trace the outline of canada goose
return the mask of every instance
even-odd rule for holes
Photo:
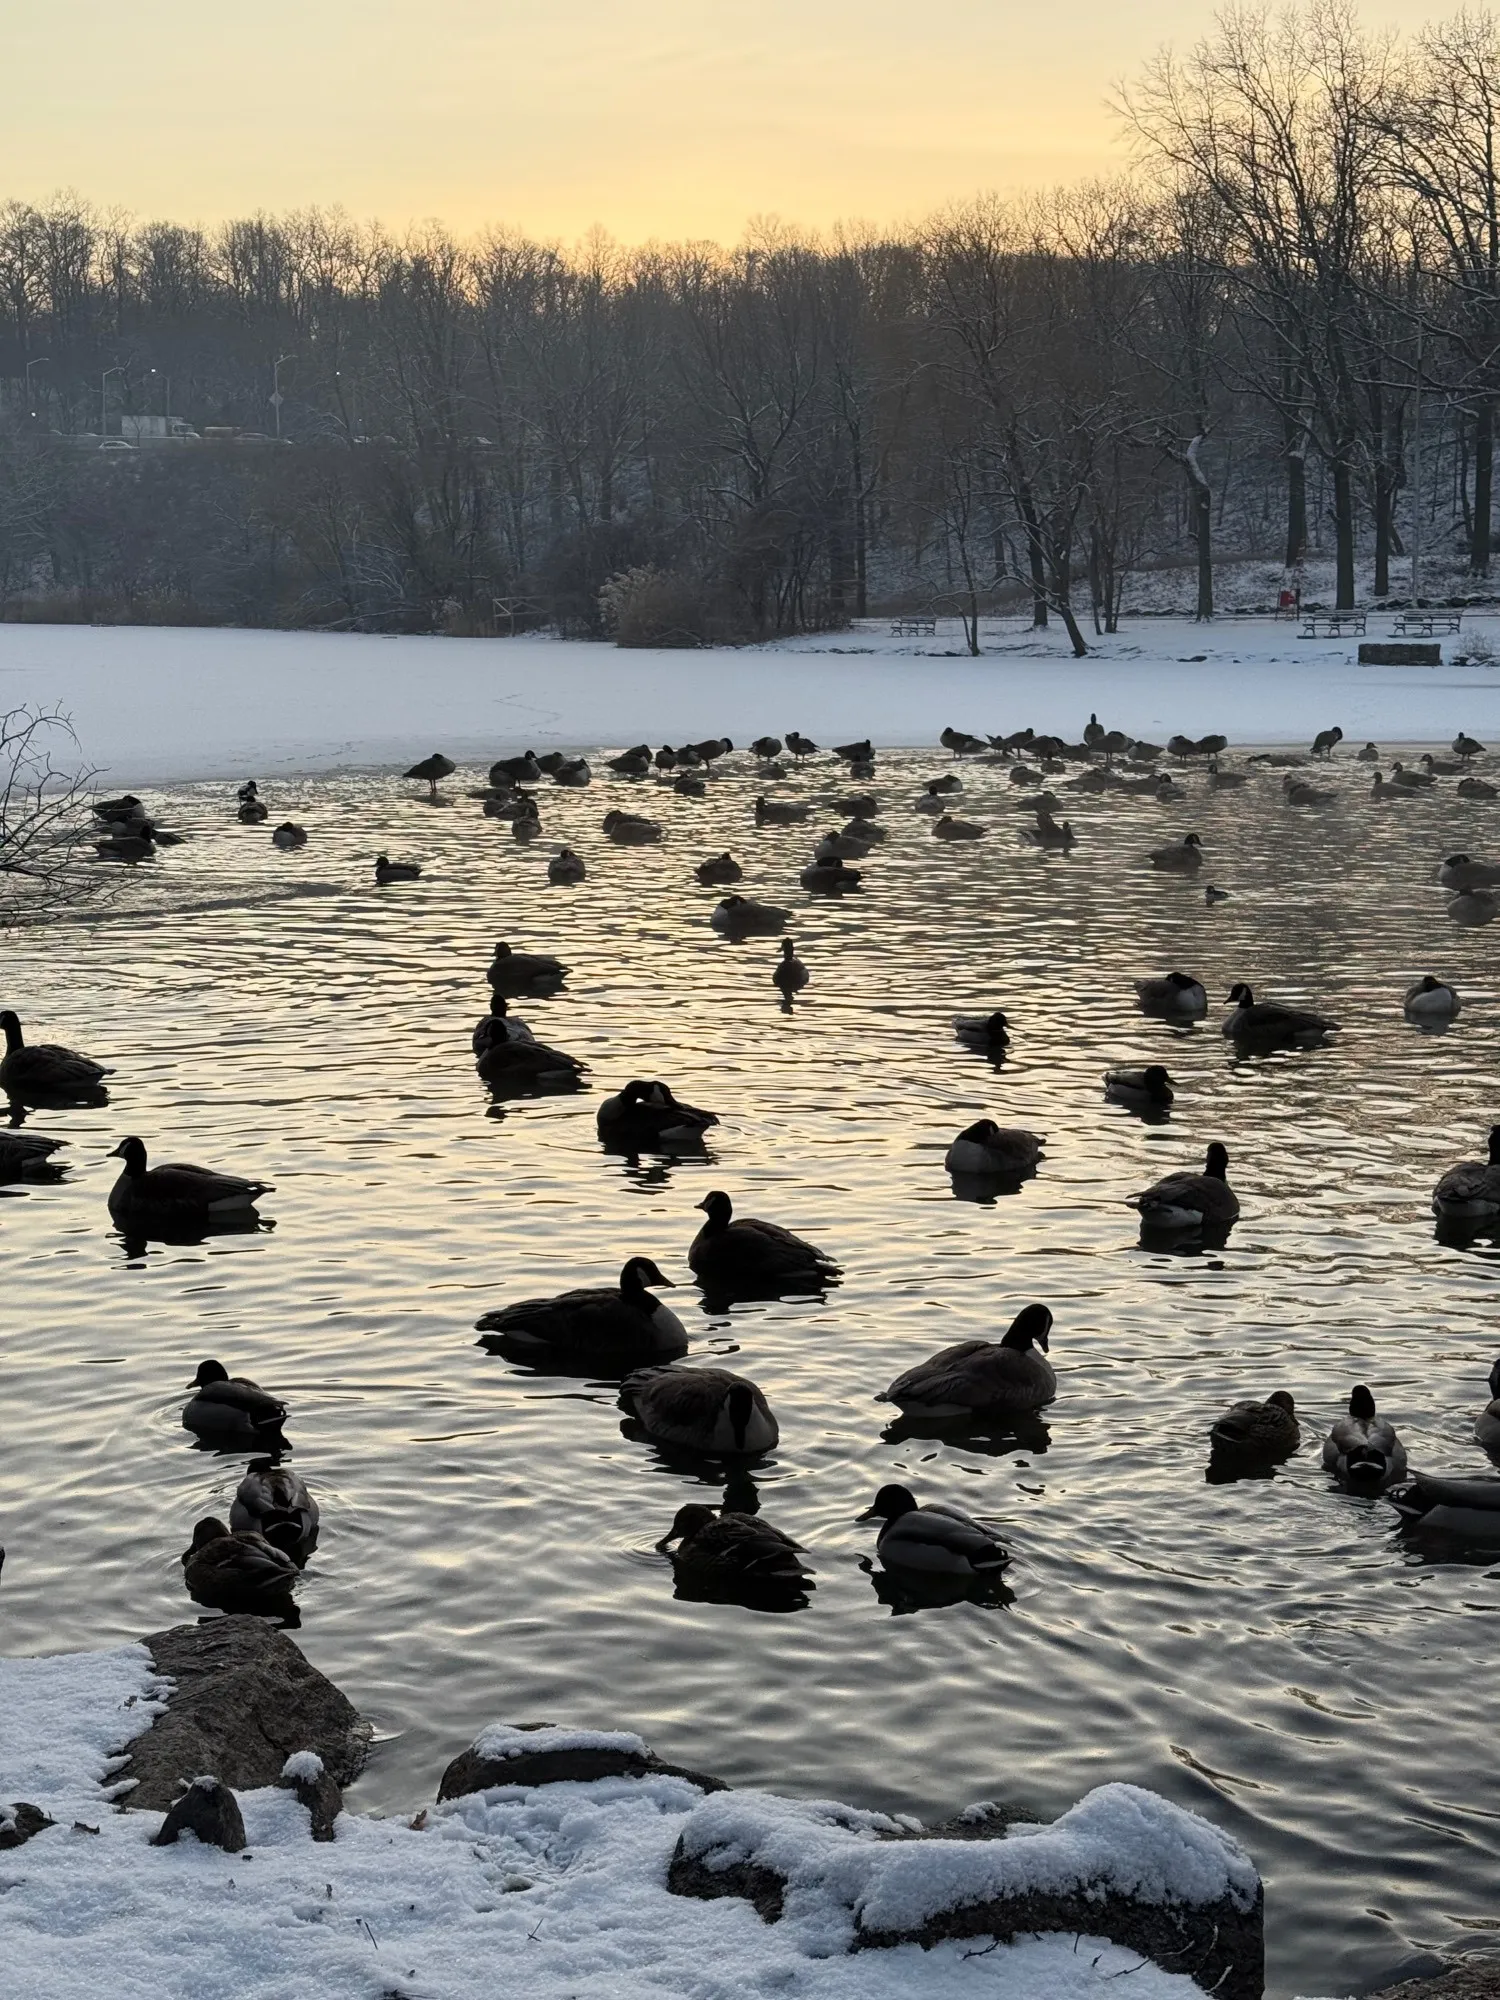
[[[1188,833],[1182,842],[1158,848],[1151,851],[1148,858],[1153,868],[1170,872],[1195,872],[1201,866],[1203,857],[1201,840],[1196,833]]]
[[[707,789],[704,780],[689,773],[684,773],[675,779],[672,786],[673,795],[696,798],[705,798]]]
[[[20,1101],[104,1102],[103,1079],[114,1072],[76,1051],[54,1044],[25,1045],[19,1018],[13,1010],[0,1011],[0,1030],[4,1035],[7,1053],[0,1061],[0,1091]]]
[[[604,817],[601,828],[606,837],[617,844],[653,844],[662,840],[662,824],[646,817],[611,809]]]
[[[1028,1414],[1055,1400],[1056,1375],[1046,1355],[1053,1316],[1044,1304],[1030,1304],[1017,1314],[999,1343],[976,1338],[944,1349],[904,1372],[875,1400],[895,1404],[905,1412],[934,1418]]]
[[[658,769],[671,769],[675,763],[675,754],[667,745],[653,757],[649,746],[643,743],[629,748],[617,756],[606,760],[607,768],[619,775],[627,777],[640,777],[646,775],[654,762]]]
[[[1408,769],[1398,760],[1392,764],[1392,783],[1410,789],[1424,789],[1432,787],[1435,781],[1431,774]]]
[[[317,1545],[320,1509],[298,1474],[268,1458],[259,1458],[249,1465],[230,1506],[230,1528],[237,1534],[255,1533],[294,1559],[299,1569]]]
[[[1106,1095],[1118,1102],[1136,1108],[1166,1108],[1174,1102],[1174,1091],[1168,1070],[1160,1063],[1142,1067],[1116,1067],[1105,1072],[1104,1082]]]
[[[542,831],[539,811],[534,801],[527,798],[524,810],[517,810],[512,819],[512,837],[516,842],[526,844],[538,838]]]
[[[1235,1041],[1270,1047],[1302,1047],[1315,1045],[1338,1026],[1337,1022],[1314,1012],[1256,1000],[1248,983],[1236,982],[1227,997],[1234,1010],[1225,1018],[1221,1033]]]
[[[221,1363],[212,1359],[201,1362],[193,1379],[193,1394],[182,1410],[182,1427],[201,1437],[229,1442],[277,1440],[286,1416],[286,1404],[246,1378],[230,1377]]]
[[[1415,788],[1387,781],[1378,769],[1373,776],[1369,795],[1372,800],[1384,803],[1392,803],[1402,800],[1409,800],[1415,796]]]
[[[1087,771],[1075,778],[1068,780],[1064,788],[1088,793],[1097,794],[1113,789],[1118,790],[1122,782],[1116,773],[1108,773],[1102,769],[1095,768]]]
[[[757,797],[754,810],[755,823],[759,826],[764,825],[787,826],[803,822],[810,817],[812,809],[808,803],[788,800],[769,800],[762,795]]]
[[[822,836],[815,845],[813,856],[814,862],[842,862],[863,860],[867,858],[874,843],[856,835],[849,835],[839,829]]]
[[[553,1091],[577,1088],[590,1068],[588,1064],[540,1042],[507,1039],[493,1042],[476,1058],[476,1073],[485,1084],[496,1090],[524,1093],[530,1090]]]
[[[529,750],[520,756],[498,759],[489,767],[488,780],[491,787],[498,789],[510,785],[538,785],[544,774],[534,753]]]
[[[794,993],[802,991],[810,982],[810,974],[805,964],[796,956],[794,942],[791,938],[783,938],[781,946],[781,957],[771,975],[771,981],[787,1000]]]
[[[694,872],[699,883],[705,886],[730,885],[743,879],[743,869],[727,851],[715,857],[709,858],[698,864]]]
[[[849,867],[840,859],[814,860],[800,872],[799,880],[802,887],[812,893],[823,894],[842,894],[858,889],[862,878],[861,871]]]
[[[1500,902],[1484,890],[1477,889],[1456,895],[1447,905],[1447,914],[1450,920],[1463,927],[1482,927],[1490,923],[1500,911]]]
[[[1196,754],[1197,746],[1194,740],[1178,733],[1170,737],[1166,746],[1167,753],[1181,762],[1186,762]]]
[[[802,1559],[801,1545],[762,1517],[725,1508],[718,1513],[702,1503],[687,1503],[679,1509],[669,1530],[655,1545],[659,1551],[669,1554],[678,1580],[702,1589],[744,1587],[799,1592],[812,1587],[810,1569]]]
[[[194,1527],[191,1546],[181,1557],[186,1588],[195,1602],[226,1611],[246,1610],[287,1598],[301,1574],[293,1557],[255,1533],[233,1533],[216,1517],[204,1517]]]
[[[156,844],[148,826],[143,825],[140,831],[111,836],[94,842],[95,853],[101,861],[132,865],[155,857]]]
[[[1210,1427],[1210,1451],[1215,1458],[1261,1463],[1278,1463],[1292,1455],[1300,1445],[1300,1430],[1292,1395],[1278,1389],[1263,1402],[1249,1399],[1236,1402]]]
[[[574,885],[586,879],[587,872],[585,863],[571,848],[565,846],[548,861],[548,881],[555,885]]]
[[[1001,1128],[992,1119],[982,1119],[964,1129],[951,1143],[944,1157],[944,1168],[951,1176],[969,1178],[1018,1179],[1034,1174],[1045,1144],[1044,1137],[1022,1128]]]
[[[603,1101],[596,1115],[596,1128],[599,1139],[607,1145],[632,1151],[689,1147],[701,1144],[706,1129],[719,1123],[718,1115],[677,1100],[668,1085],[658,1080],[632,1079],[618,1094]]]
[[[1380,759],[1380,752],[1377,746],[1373,741],[1368,741],[1356,755],[1356,761],[1367,763],[1378,763]]]
[[[273,845],[280,850],[288,851],[305,847],[308,839],[306,829],[297,823],[287,821],[279,824],[272,834]]]
[[[1023,829],[1022,838],[1042,848],[1056,850],[1068,850],[1076,844],[1076,837],[1069,822],[1057,822],[1047,808],[1039,806],[1036,813],[1036,826],[1032,829]]]
[[[1222,890],[1211,884],[1205,887],[1205,906],[1211,907],[1230,899],[1230,893]]]
[[[959,1510],[939,1503],[920,1505],[908,1488],[894,1483],[881,1486],[870,1508],[857,1518],[862,1521],[880,1519],[883,1523],[877,1538],[877,1555],[889,1569],[979,1577],[994,1576],[1010,1563],[1010,1554],[993,1530]]]
[[[711,767],[715,760],[732,752],[734,748],[733,742],[727,737],[707,739],[690,746],[703,763]]]
[[[779,756],[783,748],[782,739],[771,735],[761,735],[750,744],[751,753],[765,761],[772,760]]]
[[[576,1289],[550,1297],[529,1299],[485,1313],[475,1324],[479,1332],[494,1337],[494,1344],[511,1359],[573,1353],[601,1363],[616,1359],[632,1367],[645,1360],[674,1358],[688,1351],[688,1336],[678,1316],[648,1290],[647,1286],[672,1287],[651,1258],[635,1256],[625,1262],[617,1286]]]
[[[745,1288],[775,1287],[776,1292],[817,1292],[841,1273],[838,1265],[823,1252],[778,1224],[735,1215],[729,1194],[714,1189],[697,1206],[707,1217],[688,1249],[688,1264],[706,1291],[716,1293]]]
[[[1321,730],[1316,735],[1311,747],[1311,756],[1331,760],[1336,745],[1343,740],[1343,730],[1336,725],[1330,729]]]
[[[1457,1018],[1461,1010],[1460,996],[1454,988],[1428,974],[1405,991],[1403,1006],[1406,1014],[1419,1020],[1451,1020]]]
[[[871,763],[874,755],[872,743],[868,738],[860,741],[833,747],[833,754],[841,760],[852,765],[863,765]]]
[[[1500,867],[1473,859],[1465,853],[1455,853],[1444,858],[1440,866],[1437,879],[1440,886],[1457,891],[1491,888],[1500,883]]]
[[[555,784],[564,788],[575,789],[586,788],[592,781],[592,771],[587,759],[581,756],[573,759],[566,759],[557,764],[551,774]]]
[[[437,784],[440,779],[452,774],[456,768],[455,763],[443,754],[435,752],[406,771],[403,775],[406,779],[428,782],[430,800],[437,801]]]
[[[1500,1456],[1500,1360],[1496,1360],[1490,1372],[1488,1383],[1491,1399],[1476,1419],[1474,1431],[1475,1441],[1491,1456]]]
[[[1437,777],[1461,775],[1466,766],[1462,763],[1455,763],[1437,759],[1429,752],[1422,755],[1419,761],[1426,769],[1429,776]]]
[[[567,976],[568,968],[556,958],[547,954],[514,951],[506,941],[500,940],[495,943],[493,958],[485,977],[495,992],[511,996],[532,995],[540,997],[561,987]]]
[[[246,780],[237,788],[236,797],[238,802],[244,803],[255,798],[258,794],[258,782],[252,778]],[[133,800],[129,794],[122,803],[140,803]]]
[[[382,886],[393,883],[418,879],[423,872],[419,864],[391,862],[382,851],[376,858],[374,866],[374,876],[377,884]]]
[[[1500,1215],[1500,1123],[1489,1129],[1487,1145],[1488,1157],[1485,1161],[1466,1160],[1447,1170],[1438,1180],[1432,1196],[1432,1210],[1439,1220],[1462,1221],[1484,1221]]]
[[[1460,730],[1450,746],[1454,753],[1466,761],[1484,752],[1485,746]]]
[[[1402,1516],[1405,1526],[1434,1532],[1459,1539],[1488,1543],[1500,1542],[1500,1481],[1492,1478],[1446,1478],[1417,1472],[1398,1486],[1387,1491],[1386,1497]]]
[[[529,1025],[521,1019],[510,1014],[505,997],[497,991],[492,991],[490,1010],[475,1026],[471,1039],[472,1052],[477,1059],[494,1045],[501,1042],[534,1043],[536,1038]]]
[[[799,761],[817,753],[819,746],[811,739],[794,730],[788,730],[785,740],[787,750]]]
[[[1167,1175],[1145,1191],[1131,1198],[1129,1205],[1139,1212],[1143,1228],[1159,1231],[1187,1232],[1230,1225],[1240,1214],[1239,1201],[1227,1182],[1228,1152],[1220,1142],[1210,1143],[1202,1172],[1186,1170]]]
[[[779,1426],[758,1384],[722,1368],[644,1368],[627,1376],[621,1386],[621,1401],[654,1442],[706,1454],[755,1456],[778,1444]]]
[[[257,798],[251,798],[238,805],[236,817],[241,824],[256,825],[264,823],[269,818],[269,809]]]
[[[1034,789],[1042,788],[1044,781],[1043,774],[1038,770],[1020,763],[1012,768],[1008,775],[1008,783],[1013,786]]]
[[[19,1182],[46,1183],[60,1181],[66,1169],[51,1159],[51,1155],[69,1142],[62,1140],[7,1128],[0,1130],[0,1184]]]
[[[1135,987],[1142,1010],[1149,1013],[1182,1018],[1198,1018],[1207,1013],[1208,997],[1202,983],[1180,971],[1173,971],[1164,976],[1135,981]]]
[[[172,1163],[148,1169],[146,1146],[137,1136],[124,1138],[108,1157],[120,1158],[124,1165],[108,1196],[109,1214],[122,1229],[129,1223],[159,1222],[192,1225],[216,1216],[247,1214],[263,1194],[274,1191],[272,1185],[188,1164]]]
[[[533,810],[533,800],[531,794],[508,790],[503,792],[485,792],[477,795],[483,799],[483,815],[488,818],[512,820],[519,814]]]
[[[692,745],[686,744],[676,749],[676,765],[685,770],[694,770],[702,766],[703,759],[698,748]]]
[[[853,821],[874,821],[879,809],[876,797],[869,793],[856,793],[836,798],[832,803],[832,809]]]
[[[1377,1491],[1405,1474],[1408,1454],[1390,1421],[1377,1415],[1375,1400],[1369,1388],[1358,1384],[1350,1395],[1348,1416],[1336,1420],[1323,1446],[1322,1465],[1346,1487],[1356,1491]]]
[[[962,820],[943,813],[935,822],[932,829],[933,836],[940,840],[951,842],[975,841],[983,837],[987,829],[979,824]]]
[[[1082,739],[1085,745],[1091,749],[1098,747],[1103,744],[1106,734],[1104,726],[1100,724],[1096,713],[1091,712],[1089,720],[1082,733]]]
[[[724,934],[736,937],[755,935],[778,935],[785,927],[789,914],[783,907],[765,904],[739,895],[732,895],[721,900],[710,916],[711,927]]]
[[[885,843],[889,837],[889,830],[873,818],[853,815],[839,831],[844,838],[860,840],[868,848]]]
[[[1002,1011],[996,1010],[987,1015],[955,1017],[953,1024],[957,1038],[971,1047],[986,1053],[997,1054],[1007,1050],[1010,1040],[1007,1016]]]
[[[1335,802],[1339,794],[1333,791],[1315,787],[1289,773],[1284,782],[1284,801],[1291,806],[1317,807]]]
[[[1500,795],[1495,786],[1475,777],[1469,776],[1460,780],[1456,788],[1457,796],[1468,799],[1489,799]]]
[[[138,825],[147,818],[146,808],[138,797],[132,794],[126,794],[110,800],[96,800],[90,809],[98,822],[107,827]]]

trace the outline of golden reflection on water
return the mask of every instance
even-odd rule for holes
[[[1315,1443],[1354,1380],[1369,1380],[1421,1466],[1483,1472],[1470,1432],[1495,1352],[1496,1253],[1436,1243],[1427,1198],[1442,1168],[1474,1153],[1499,1105],[1494,931],[1454,930],[1432,876],[1444,852],[1500,853],[1500,812],[1441,793],[1386,811],[1366,802],[1367,771],[1336,766],[1341,803],[1316,813],[1283,806],[1279,773],[1177,804],[1077,796],[1070,856],[1026,850],[1005,770],[965,767],[960,810],[993,826],[985,841],[945,847],[909,806],[940,753],[881,755],[874,786],[891,839],[865,862],[858,895],[814,901],[795,881],[821,826],[754,829],[747,761],[692,799],[620,783],[540,792],[544,839],[522,846],[448,781],[445,808],[368,775],[265,785],[274,812],[310,829],[297,854],[234,822],[230,784],[151,796],[192,841],[129,878],[100,919],[6,940],[2,983],[30,1029],[116,1065],[113,1104],[29,1121],[70,1140],[68,1182],[0,1200],[6,1430],[0,1483],[5,1649],[30,1652],[131,1638],[191,1616],[177,1558],[198,1515],[225,1509],[241,1463],[196,1449],[177,1421],[195,1363],[210,1353],[288,1397],[294,1461],[323,1504],[323,1538],[302,1586],[300,1643],[376,1721],[384,1741],[355,1800],[409,1807],[484,1721],[525,1716],[639,1728],[668,1755],[730,1777],[938,1815],[985,1794],[1056,1810],[1107,1777],[1154,1785],[1242,1837],[1268,1874],[1273,1992],[1346,1990],[1488,1916],[1498,1850],[1486,1776],[1500,1705],[1487,1663],[1500,1595],[1492,1562],[1428,1560],[1400,1540],[1389,1508],[1329,1491]],[[681,1600],[655,1544],[681,1501],[724,1480],[626,1436],[613,1386],[513,1368],[475,1344],[474,1319],[505,1300],[613,1279],[628,1254],[650,1254],[684,1288],[696,1203],[714,1185],[830,1251],[847,1275],[827,1297],[700,1312],[694,1290],[672,1293],[701,1360],[730,1355],[777,1409],[782,1443],[752,1470],[760,1506],[809,1549],[818,1580],[808,1608],[785,1617]],[[1052,1305],[1059,1400],[1028,1437],[920,1435],[871,1397],[937,1345],[998,1333],[1029,1297]],[[1017,1552],[1004,1603],[912,1606],[867,1566],[874,1535],[853,1520],[886,1478],[1000,1519]],[[268,1231],[128,1254],[105,1215],[112,1145],[134,1131],[155,1151],[268,1178]],[[593,1070],[587,1093],[491,1105],[468,1054],[495,937],[564,957],[567,989],[512,1009]],[[1226,1142],[1244,1214],[1222,1252],[1143,1251],[1125,1198],[1214,1139]],[[596,1104],[633,1075],[657,1076],[722,1118],[699,1157],[618,1159],[596,1143]],[[770,982],[776,943],[718,939],[692,865],[727,846],[746,866],[740,892],[786,903],[813,984],[786,1014]],[[1206,1428],[1227,1401],[1291,1388],[1311,1442],[1270,1480],[1206,1482]],[[955,1132],[985,1114],[1047,1135],[1038,1177],[990,1202],[956,1201],[941,1160]],[[1237,978],[1340,1019],[1328,1050],[1236,1061],[1217,1026]],[[1185,1032],[1140,1017],[1130,981],[1178,965],[1203,977],[1215,1003],[1206,1026]],[[1178,1088],[1170,1120],[1149,1124],[1103,1098],[1106,1066],[1165,1061]],[[1458,983],[1465,1011],[1445,1036],[1406,1025],[1399,992],[1427,969]],[[949,1020],[1002,1005],[1015,1040],[999,1067],[959,1045]],[[1208,858],[1198,883],[1152,873],[1144,852],[1195,828]],[[598,830],[610,802],[663,819],[661,847],[612,848]],[[421,881],[377,892],[369,875],[378,849],[424,862]],[[549,888],[545,861],[566,840],[589,865],[583,886]],[[823,801],[852,788],[818,764],[779,790]]]

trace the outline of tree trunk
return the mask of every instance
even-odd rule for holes
[[[1305,441],[1299,438],[1286,453],[1287,479],[1287,525],[1285,563],[1287,568],[1293,568],[1303,560],[1308,547],[1308,530]]]
[[[1201,464],[1199,453],[1204,440],[1201,434],[1191,440],[1184,453],[1182,461],[1189,488],[1190,523],[1197,552],[1197,601],[1195,615],[1197,621],[1211,621],[1214,615],[1212,537],[1212,491]]]
[[[1374,594],[1378,599],[1387,596],[1390,590],[1390,558],[1392,551],[1396,483],[1391,467],[1382,460],[1376,463],[1374,497],[1375,535]]]
[[[1023,480],[1016,480],[1016,494],[1027,539],[1033,606],[1033,628],[1045,628],[1048,623],[1048,608],[1045,553],[1040,524],[1029,485]]]
[[[1494,423],[1494,404],[1487,399],[1481,402],[1475,414],[1475,458],[1473,520],[1470,554],[1470,571],[1476,576],[1488,576],[1491,557]]]
[[[1352,468],[1346,456],[1333,461],[1331,468],[1333,482],[1336,548],[1336,609],[1353,610],[1355,603],[1355,554],[1354,487]]]

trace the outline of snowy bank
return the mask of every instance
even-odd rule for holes
[[[1081,1926],[979,1950],[955,1939],[870,1946],[904,1923],[931,1925],[962,1898],[1083,1893],[1102,1926],[1122,1900],[1179,1917],[1218,1906],[1259,1913],[1259,1882],[1244,1854],[1201,1819],[1133,1787],[1104,1786],[1055,1824],[984,1841],[923,1838],[881,1815],[751,1793],[707,1793],[689,1779],[647,1770],[581,1782],[494,1784],[399,1821],[339,1813],[332,1840],[314,1846],[304,1793],[324,1778],[318,1759],[294,1755],[285,1783],[238,1793],[246,1849],[231,1854],[188,1835],[157,1848],[161,1813],[115,1808],[122,1752],[160,1716],[167,1688],[144,1645],[95,1654],[0,1662],[0,1767],[5,1795],[29,1799],[54,1822],[0,1856],[0,1885],[13,1965],[25,1964],[28,2000],[71,2000],[90,1990],[129,2000],[274,1993],[286,2000],[453,2000],[523,1991],[533,2000],[638,2000],[783,1991],[804,2000],[1095,2000],[1126,1974],[1135,2000],[1188,2000],[1211,1984],[1222,1995],[1258,1992],[1230,1970],[1195,1982]],[[637,1737],[495,1726],[477,1744],[495,1769],[521,1775],[536,1754],[651,1757]],[[767,1923],[743,1897],[673,1893],[674,1855],[723,1869],[738,1864],[782,1871],[787,1887],[779,1920]]]
[[[934,640],[894,640],[884,624],[739,651],[654,652],[535,637],[488,641],[209,629],[0,625],[0,706],[56,705],[72,716],[85,759],[118,785],[356,767],[404,767],[436,748],[472,764],[528,746],[589,748],[729,735],[736,744],[796,727],[823,744],[867,737],[884,747],[932,745],[945,725],[994,734],[1028,725],[1075,741],[1090,711],[1134,736],[1226,734],[1233,743],[1306,742],[1336,721],[1350,740],[1448,743],[1461,727],[1486,740],[1500,727],[1500,673],[1484,665],[1415,669],[1358,667],[1355,641],[1300,641],[1295,626],[1269,619],[1229,619],[1209,626],[1151,618],[1099,641],[1091,657],[1074,662],[1060,632],[1038,634],[1016,621],[985,626],[983,656],[968,658],[942,620]],[[1444,645],[1448,657],[1485,637],[1500,651],[1500,618],[1466,618],[1464,642]]]

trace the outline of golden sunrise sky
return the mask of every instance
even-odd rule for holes
[[[1115,170],[1125,159],[1106,97],[1164,41],[1185,45],[1204,31],[1209,8],[1175,0],[551,0],[170,0],[8,0],[0,27],[6,105],[0,119],[0,196],[36,200],[68,187],[100,206],[205,223],[258,210],[332,203],[400,230],[415,219],[438,216],[463,232],[493,223],[570,241],[597,224],[623,240],[696,236],[735,241],[753,215],[819,228],[836,220],[900,221],[984,189],[1009,191]],[[1413,26],[1456,6],[1387,0],[1363,9],[1369,25]]]

